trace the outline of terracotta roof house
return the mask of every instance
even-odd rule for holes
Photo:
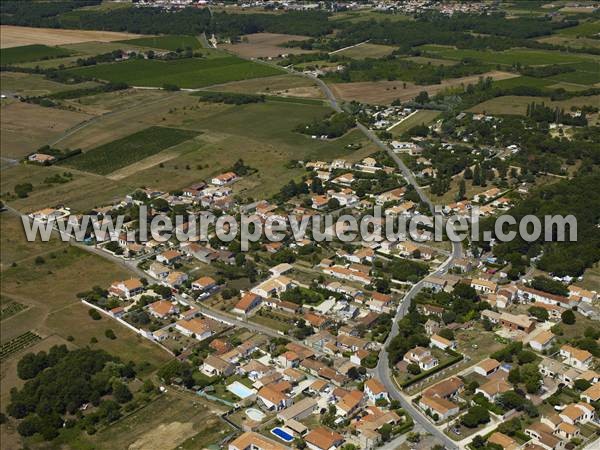
[[[228,444],[228,450],[285,450],[289,448],[282,445],[256,432],[246,432]]]
[[[179,308],[171,302],[166,300],[160,300],[150,304],[148,308],[149,312],[156,317],[160,318],[164,318],[172,314],[178,314]]]
[[[237,314],[247,315],[261,305],[262,301],[262,297],[256,294],[250,292],[246,292],[241,298],[235,306],[232,311]]]
[[[342,445],[344,441],[344,439],[342,435],[325,427],[318,427],[309,432],[304,438],[307,445],[311,450],[331,450],[336,449]]]

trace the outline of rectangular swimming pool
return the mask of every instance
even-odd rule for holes
[[[244,399],[256,394],[257,391],[246,386],[238,381],[236,381],[227,386],[227,390],[228,390],[241,399]]]
[[[279,427],[276,427],[271,430],[272,434],[276,436],[282,440],[286,442],[290,442],[294,439],[292,434],[289,433],[283,429]]]

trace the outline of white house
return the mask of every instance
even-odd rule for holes
[[[383,384],[374,378],[371,378],[364,383],[364,393],[367,397],[370,402],[374,404],[377,400],[384,399],[389,401],[389,395]]]

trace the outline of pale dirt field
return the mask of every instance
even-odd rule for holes
[[[0,147],[2,156],[18,158],[22,157],[44,145],[70,128],[93,117],[86,114],[53,108],[48,108],[32,104],[17,101],[1,105],[0,114]]]
[[[217,85],[209,87],[208,90],[242,93],[267,94],[274,94],[294,96],[299,97],[324,98],[323,94],[314,82],[304,77],[287,74],[261,78],[240,81]]]
[[[226,44],[219,47],[246,58],[276,57],[282,54],[292,54],[309,53],[313,51],[309,50],[305,50],[298,48],[292,48],[280,47],[281,44],[291,41],[307,40],[308,36],[279,34],[273,33],[256,33],[243,36],[243,40],[247,39],[249,41],[236,44]]]
[[[156,428],[148,432],[128,447],[129,450],[159,450],[169,448],[175,448],[193,434],[194,430],[194,425],[190,422],[185,423],[177,422],[173,422],[167,425],[161,424]]]
[[[22,27],[18,26],[2,25],[0,28],[0,48],[5,48],[36,44],[42,44],[52,46],[91,41],[109,42],[119,40],[131,39],[142,36],[136,34],[102,31],[94,31],[74,30],[43,28]]]
[[[404,81],[386,81],[368,82],[342,83],[330,84],[330,87],[336,96],[348,101],[355,100],[366,103],[383,104],[387,104],[397,99],[404,101],[412,100],[416,96],[422,91],[427,91],[430,95],[434,95],[443,90],[449,88],[476,83],[480,77],[490,77],[496,80],[502,80],[516,77],[517,75],[511,73],[499,71],[493,71],[482,74],[446,80],[439,84],[429,85],[416,85],[406,81],[406,88],[403,87]]]

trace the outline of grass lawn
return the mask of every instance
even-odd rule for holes
[[[166,50],[173,51],[179,49],[183,50],[189,48],[193,50],[201,48],[200,42],[196,37],[187,35],[164,35],[166,36],[144,37],[130,40],[118,41],[120,43]]]
[[[107,174],[149,156],[193,138],[200,133],[195,131],[161,127],[151,127],[131,135],[92,149],[67,160],[63,165],[81,170],[101,174]]]
[[[171,84],[184,88],[197,88],[215,84],[280,74],[281,70],[273,67],[248,61],[232,56],[210,58],[189,58],[170,61],[150,60],[132,60],[73,69],[67,69],[68,73],[97,78],[114,82],[123,82],[136,86],[142,86],[161,87],[165,84]]]
[[[9,65],[17,63],[42,60],[69,56],[71,52],[65,49],[38,44],[35,44],[18,47],[5,48],[0,50],[0,57],[3,65]]]
[[[436,119],[441,113],[440,111],[430,110],[420,110],[390,130],[395,137],[400,136],[410,129],[416,126],[421,124],[428,125]]]

